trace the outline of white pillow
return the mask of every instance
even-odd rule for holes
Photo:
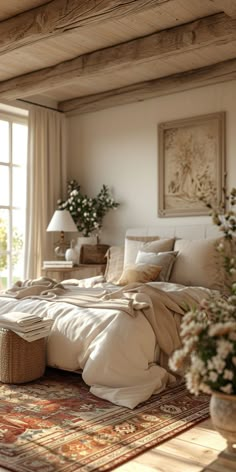
[[[130,237],[125,238],[124,264],[124,268],[125,267],[130,264],[134,264],[139,250],[141,249],[146,252],[157,252],[155,253],[161,252],[172,251],[174,243],[174,238],[168,239],[161,239],[157,236],[158,237],[153,237],[151,242],[151,237],[141,239],[137,237],[137,240],[128,238]],[[149,242],[147,242],[147,238],[149,238]]]
[[[141,263],[154,264],[158,265],[162,267],[162,269],[159,275],[158,280],[163,281],[168,281],[171,273],[172,268],[175,262],[178,252],[176,251],[160,252],[156,253],[150,252],[151,253],[140,250],[139,249],[136,259],[135,263]]]
[[[148,252],[140,250],[139,249],[135,262],[135,264],[140,263],[154,264],[158,264],[158,260],[159,258],[158,254],[160,254],[162,253]]]

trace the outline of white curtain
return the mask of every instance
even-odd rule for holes
[[[57,200],[62,197],[63,198],[66,185],[66,131],[65,118],[61,113],[42,108],[35,106],[30,109],[29,114],[28,166],[27,175],[27,202],[26,225],[25,252],[25,278],[35,278],[41,275],[42,261],[48,258],[52,258],[53,242],[52,234],[45,231],[54,212],[57,208]]]

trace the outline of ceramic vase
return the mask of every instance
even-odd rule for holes
[[[213,425],[218,432],[226,439],[227,443],[227,448],[226,452],[234,457],[236,462],[236,395],[231,395],[215,392],[211,395],[210,406],[210,413]]]
[[[97,244],[97,236],[95,235],[93,236],[81,236],[77,238],[77,245],[81,246],[85,244],[93,245]]]
[[[79,254],[75,246],[75,242],[73,239],[71,242],[70,248],[67,249],[65,253],[65,260],[67,261],[71,261],[75,264],[78,264],[79,262]]]

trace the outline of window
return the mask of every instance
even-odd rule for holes
[[[23,278],[24,274],[24,263],[23,252],[25,228],[26,206],[26,180],[27,148],[28,132],[27,119],[20,116],[4,114],[0,112],[0,214],[0,289],[4,289],[11,286],[15,281]]]

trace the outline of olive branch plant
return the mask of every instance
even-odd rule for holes
[[[81,187],[76,180],[69,180],[67,187],[67,200],[58,199],[57,204],[59,210],[67,209],[70,213],[76,225],[79,232],[85,237],[90,235],[95,232],[97,233],[102,227],[104,217],[110,209],[116,209],[119,205],[111,195],[111,193],[107,185],[103,185],[96,197],[89,197],[81,191]]]

